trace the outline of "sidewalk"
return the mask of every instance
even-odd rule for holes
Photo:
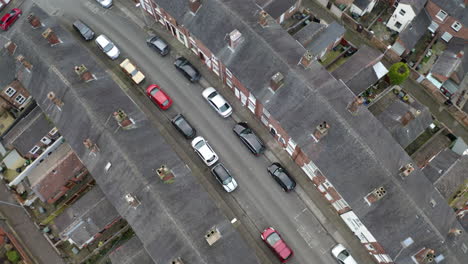
[[[1,203],[0,206],[0,212],[2,213],[13,232],[15,236],[24,247],[25,251],[30,255],[34,263],[47,264],[60,264],[65,263],[52,247],[43,235],[31,220],[22,207],[18,207]],[[17,203],[12,197],[9,191],[3,183],[0,185],[0,200],[8,203],[17,204]]]
[[[187,49],[175,38],[158,23],[152,21],[150,25],[142,28],[147,31],[153,31],[167,41],[171,47],[178,55],[188,58],[193,65],[199,70],[203,77],[199,84],[205,87],[212,86],[217,88],[222,94],[233,106],[236,110],[232,116],[235,121],[247,121],[252,128],[257,133],[267,146],[267,150],[265,156],[272,161],[279,161],[294,176],[298,184],[303,188],[305,193],[315,204],[311,206],[306,203],[310,209],[335,241],[348,245],[352,248],[353,254],[357,259],[364,261],[363,263],[374,263],[373,259],[331,206],[316,189],[305,173],[302,170],[290,157],[287,152],[283,149],[264,127],[260,120],[255,118],[247,108],[243,106],[230,89],[221,82],[216,75],[207,68],[193,52]],[[150,22],[146,14],[142,15],[140,8],[136,8],[131,0],[119,0],[119,9],[123,5],[123,11],[129,12],[128,17],[135,23],[140,26],[146,22]]]

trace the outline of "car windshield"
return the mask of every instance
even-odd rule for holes
[[[109,43],[103,48],[105,52],[108,52],[114,47],[112,43]]]
[[[231,107],[226,103],[219,108],[221,112],[225,112],[226,111]]]
[[[202,140],[200,141],[195,144],[195,148],[198,149],[202,148],[205,144],[206,143]]]
[[[343,261],[348,257],[350,256],[349,252],[348,252],[345,250],[341,251],[338,255],[337,258]]]
[[[136,70],[135,68],[130,74],[131,76],[135,76],[138,72],[137,68]]]
[[[163,106],[167,106],[169,104],[169,100],[165,100],[162,104]]]
[[[158,88],[153,88],[150,93],[153,97],[157,92],[158,94],[159,90]]]
[[[212,93],[208,95],[209,100],[210,99],[214,98],[217,94],[217,92],[216,91],[212,92]]]
[[[189,75],[191,76],[195,76],[196,74],[196,73],[193,68],[189,65],[186,64],[182,66],[183,70]]]
[[[242,130],[241,134],[244,135],[251,134],[252,132],[253,131],[249,128],[245,128],[247,129]]]
[[[163,50],[168,46],[162,41],[163,40],[157,39],[156,40],[152,42],[158,49]]]
[[[268,236],[266,240],[269,245],[274,246],[277,242],[281,240],[280,236],[276,233],[272,233],[272,234]]]

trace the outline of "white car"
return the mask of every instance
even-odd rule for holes
[[[113,2],[112,0],[96,0],[102,7],[106,8],[110,8],[112,6]]]
[[[217,162],[219,158],[218,157],[217,155],[213,150],[208,143],[203,137],[199,136],[194,139],[193,140],[191,144],[196,153],[197,153],[204,162],[206,165],[210,166]]]
[[[95,41],[97,45],[107,56],[113,60],[117,59],[119,57],[120,53],[119,49],[104,35],[99,35],[95,40]]]
[[[338,243],[331,251],[333,256],[342,264],[357,264],[357,263],[346,248],[343,245],[339,244]]]
[[[202,92],[202,96],[206,99],[212,108],[216,110],[218,114],[225,118],[229,117],[232,113],[232,108],[229,104],[213,87],[208,87],[210,88],[207,88]]]

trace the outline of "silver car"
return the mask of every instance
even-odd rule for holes
[[[105,8],[109,8],[113,5],[113,1],[111,0],[96,0],[101,6]]]
[[[202,93],[202,96],[206,99],[212,108],[217,111],[218,114],[225,118],[229,117],[232,113],[232,108],[228,102],[212,87],[208,87],[210,88],[206,88]]]
[[[199,136],[194,139],[193,140],[191,144],[196,153],[197,153],[207,166],[210,166],[217,162],[219,158],[218,157],[217,155],[213,150],[208,143],[203,137]]]
[[[119,49],[115,46],[113,42],[112,42],[104,35],[99,35],[95,40],[95,41],[97,45],[107,56],[113,60],[117,59],[119,57],[120,53]]]
[[[213,167],[211,171],[213,175],[214,175],[216,179],[223,187],[225,191],[229,193],[230,192],[234,191],[238,186],[237,182],[235,180],[231,175],[229,171],[225,168],[223,164],[219,163]]]

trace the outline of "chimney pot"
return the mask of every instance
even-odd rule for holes
[[[229,34],[229,47],[233,49],[236,49],[243,40],[242,34],[236,29]]]
[[[51,28],[47,28],[42,34],[43,37],[48,40],[48,42],[52,45],[53,45],[57,44],[61,42],[55,33]]]
[[[313,136],[317,142],[323,137],[328,134],[328,130],[330,127],[330,125],[325,121],[324,121],[318,125],[315,130]]]
[[[259,21],[258,21],[260,25],[262,25],[264,27],[268,25],[268,17],[269,17],[268,13],[263,10],[261,12],[260,10],[259,17]]]
[[[65,104],[58,98],[57,98],[54,92],[50,92],[47,94],[47,98],[53,102],[53,103],[59,107],[61,107]]]
[[[300,64],[305,68],[307,68],[311,63],[313,59],[313,55],[310,51],[306,51],[306,52],[303,56],[302,58],[301,56]]]
[[[134,128],[134,124],[135,124],[133,120],[127,116],[127,114],[122,110],[120,109],[113,113],[114,119],[118,122],[119,126],[123,128],[124,129],[129,129]]]
[[[461,52],[457,53],[456,57],[458,58],[462,58],[464,55],[464,51],[459,51]]]
[[[191,12],[195,14],[201,6],[201,0],[188,0],[189,2],[189,7],[191,11]]]
[[[12,55],[15,53],[17,46],[16,44],[11,41],[9,41],[7,44],[5,44],[4,48],[6,48],[11,56]]]
[[[95,79],[95,78],[88,70],[85,65],[81,64],[83,65],[73,67],[76,73],[78,74],[83,81],[87,82]]]
[[[277,73],[273,75],[270,81],[270,88],[274,91],[275,91],[281,87],[284,83],[284,75],[282,73],[278,72]]]

